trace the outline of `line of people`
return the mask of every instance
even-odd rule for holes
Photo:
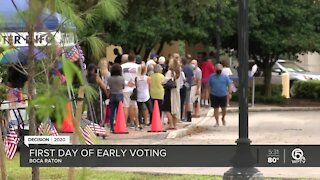
[[[158,57],[154,54],[146,63],[141,61],[141,57],[133,54],[125,54],[117,56],[114,64],[109,68],[107,59],[100,60],[99,68],[93,65],[89,65],[87,77],[90,84],[97,89],[100,89],[108,103],[104,119],[98,118],[98,122],[102,125],[108,124],[112,133],[116,117],[118,104],[121,100],[123,102],[125,117],[128,121],[130,128],[140,130],[152,123],[152,114],[154,101],[157,100],[159,104],[159,110],[163,120],[166,115],[168,122],[167,130],[172,130],[177,129],[177,122],[182,121],[192,122],[192,117],[200,117],[201,113],[200,106],[209,107],[210,102],[216,113],[218,108],[221,107],[223,111],[222,123],[225,125],[225,109],[228,103],[227,100],[231,93],[232,83],[227,75],[221,75],[222,66],[219,63],[215,68],[211,60],[206,58],[206,53],[198,53],[197,59],[202,63],[198,67],[198,61],[189,55],[182,59],[179,54],[175,53],[166,60],[164,56]],[[93,100],[93,108],[88,109],[88,119],[90,119],[91,113],[95,113],[97,118],[102,110],[99,107],[99,99]],[[217,127],[219,124],[217,114],[215,113]]]

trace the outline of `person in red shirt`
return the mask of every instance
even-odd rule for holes
[[[200,52],[202,53],[198,53],[198,58],[201,62],[201,65],[199,66],[202,71],[202,85],[201,90],[202,88],[201,97],[201,106],[209,107],[209,95],[208,80],[211,74],[215,73],[215,69],[211,59],[207,59],[206,56],[206,52]]]

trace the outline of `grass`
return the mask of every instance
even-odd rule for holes
[[[96,170],[92,168],[81,168],[83,169],[78,168],[76,171],[76,175],[75,180],[100,180],[104,179],[113,180],[209,180],[207,179],[214,180],[220,180],[223,178],[216,176],[212,176],[190,175],[179,175],[157,174],[138,173],[124,172],[118,172],[110,171]],[[20,167],[20,161],[19,154],[12,160],[6,160],[6,167],[8,176],[8,180],[26,180],[31,179],[31,168],[27,167]],[[44,167],[40,169],[40,180],[62,180],[67,179],[68,168],[55,168],[57,167],[50,168]]]

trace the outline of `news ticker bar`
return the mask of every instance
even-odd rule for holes
[[[95,145],[91,146],[83,145],[31,145],[30,143],[29,147],[25,146],[21,146],[20,151],[20,165],[23,167],[231,167],[231,160],[235,154],[236,150],[236,145]],[[256,161],[255,167],[320,167],[320,145],[251,145],[251,151]]]

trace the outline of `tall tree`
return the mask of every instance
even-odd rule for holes
[[[271,94],[271,73],[272,67],[281,55],[290,54],[295,55],[299,53],[311,51],[312,52],[320,50],[320,24],[319,26],[320,18],[320,8],[319,1],[309,0],[279,0],[275,1],[269,0],[251,0],[249,6],[249,56],[254,59],[259,67],[263,70],[264,77],[265,95],[270,96]],[[236,49],[237,39],[236,34],[234,34],[225,39],[224,44],[225,47],[230,47]],[[236,19],[235,15],[232,19]]]
[[[103,52],[104,52],[106,44],[104,40],[106,35],[105,26],[106,23],[111,23],[120,19],[122,15],[126,9],[126,0],[83,0],[85,1],[70,0],[78,13],[78,17],[82,19],[84,23],[84,28],[79,29],[77,32],[78,37],[82,47],[86,50],[86,54],[89,60],[97,61],[104,56]]]
[[[26,73],[27,77],[27,91],[29,104],[28,111],[30,135],[37,135],[37,117],[43,120],[54,115],[58,121],[61,120],[65,113],[65,106],[68,99],[65,90],[66,86],[60,84],[55,81],[46,81],[48,89],[45,94],[36,95],[36,85],[35,78],[36,74],[41,74],[44,76],[48,76],[47,66],[43,66],[43,71],[37,72],[35,60],[35,40],[34,35],[38,29],[45,22],[41,17],[45,11],[53,14],[56,12],[60,13],[65,19],[57,30],[58,31],[62,25],[69,23],[75,25],[76,29],[63,29],[67,32],[85,32],[85,30],[90,21],[94,21],[95,17],[99,15],[103,16],[107,19],[112,20],[120,14],[120,9],[119,11],[117,0],[103,0],[97,1],[96,5],[89,11],[82,13],[86,15],[81,16],[75,7],[76,3],[69,0],[28,0],[28,8],[26,11],[22,11],[17,7],[17,16],[25,22],[26,26],[25,30],[28,34],[28,56]],[[85,85],[86,96],[91,97],[93,94],[92,89],[85,84],[80,70],[73,64],[65,60],[62,60],[67,81],[68,84],[72,83],[73,77],[78,77],[82,85]],[[90,48],[94,55],[98,56],[104,47],[99,39],[94,35],[83,35],[80,40],[83,42],[87,40]],[[44,47],[45,52],[47,50],[49,62],[55,62],[57,57],[57,48],[53,38],[48,42],[48,46]],[[38,167],[32,167],[32,180],[40,180]],[[12,4],[16,6],[15,2],[12,0]],[[103,12],[108,8],[108,13]],[[49,109],[54,106],[55,110]],[[39,106],[36,110],[35,105]],[[52,63],[47,65],[51,67]]]
[[[106,38],[109,43],[120,45],[137,53],[141,53],[141,49],[144,49],[144,61],[148,56],[148,55],[155,46],[155,45],[160,44],[160,48],[156,51],[159,51],[164,43],[168,43],[174,40],[181,40],[193,43],[202,42],[209,42],[208,37],[213,33],[211,28],[207,28],[211,21],[214,21],[215,15],[214,9],[216,5],[216,0],[190,0],[186,1],[182,0],[171,1],[167,0],[159,0],[149,1],[139,0],[131,1],[129,0],[127,6],[127,11],[122,19],[112,24],[107,24],[107,30],[108,34]]]

